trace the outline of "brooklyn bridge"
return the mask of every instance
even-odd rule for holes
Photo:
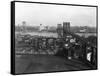
[[[27,34],[17,34],[15,38],[15,70],[16,74],[26,73],[30,73],[47,72],[66,71],[70,71],[85,70],[90,70],[97,69],[97,45],[93,44],[93,43],[88,41],[86,38],[82,37],[81,37],[70,31],[70,23],[68,22],[64,22],[63,25],[63,27],[61,27],[61,24],[58,24],[57,31],[57,37],[53,36],[50,37],[46,36],[38,36]],[[41,33],[43,31],[39,31],[41,35]]]

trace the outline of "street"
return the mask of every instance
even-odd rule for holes
[[[16,55],[15,61],[16,65],[15,63],[15,68],[16,74],[27,73],[33,73],[42,72],[46,72],[61,71],[65,71],[74,70],[78,70],[91,69],[83,63],[77,60],[70,60],[56,56],[48,55]]]

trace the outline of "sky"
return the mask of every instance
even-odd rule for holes
[[[15,5],[15,25],[22,24],[23,21],[26,21],[26,24],[32,26],[39,26],[41,24],[48,26],[57,26],[57,24],[62,24],[64,22],[70,22],[71,26],[85,26],[96,27],[96,7],[90,7],[76,6],[62,5],[44,4],[28,3],[22,3],[16,2]]]

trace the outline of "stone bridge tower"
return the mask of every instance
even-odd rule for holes
[[[64,37],[68,35],[69,35],[70,31],[70,22],[63,22],[63,35]]]

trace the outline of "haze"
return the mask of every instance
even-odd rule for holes
[[[76,6],[62,5],[58,5],[44,4],[28,3],[20,3],[16,2],[15,5],[15,25],[22,24],[22,21],[26,21],[27,24],[31,26],[35,26],[37,25],[39,26],[41,24],[51,26],[58,26],[56,25],[60,23],[62,24],[64,22],[70,22],[71,24],[71,26],[85,26],[96,27],[96,8],[94,7],[90,7]]]

